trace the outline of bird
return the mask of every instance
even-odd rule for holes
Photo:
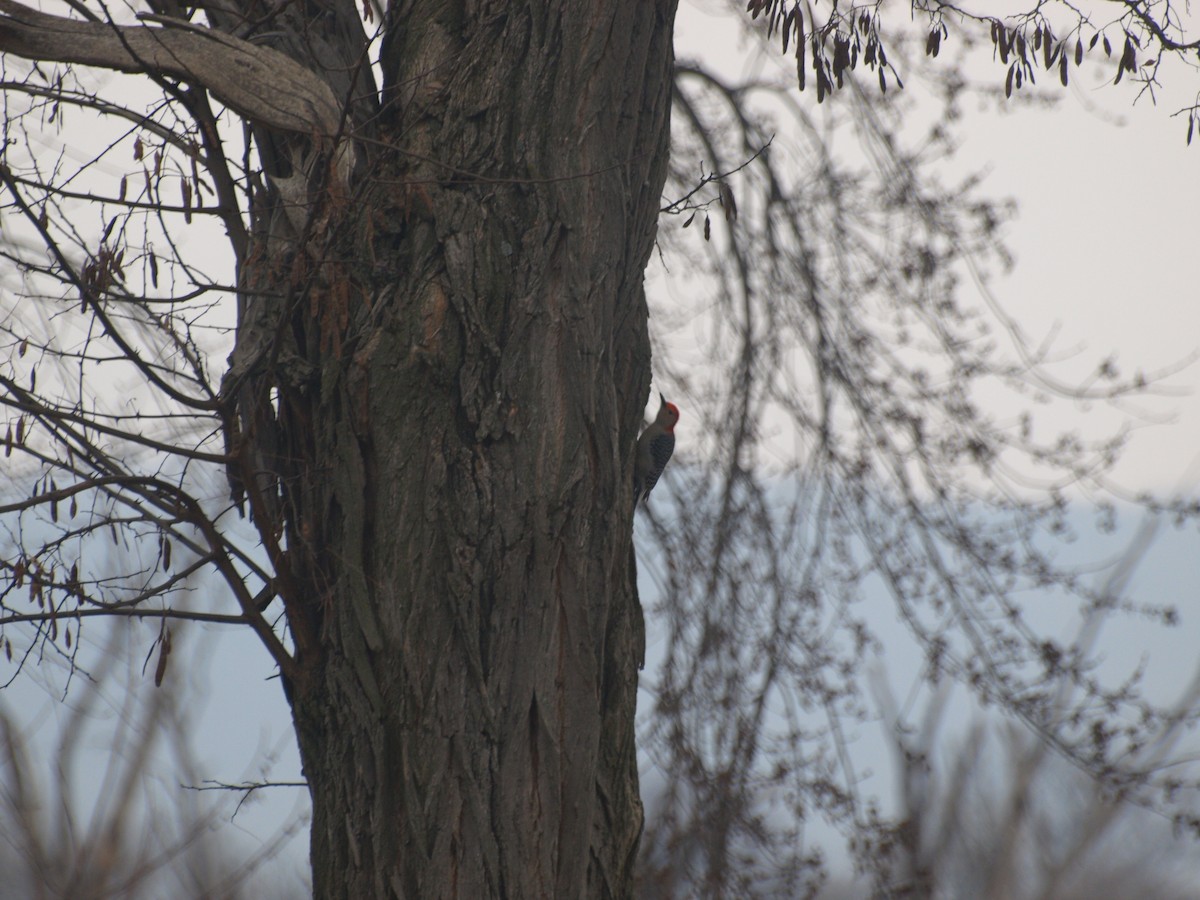
[[[675,442],[674,427],[681,415],[676,405],[667,401],[664,395],[660,392],[661,405],[655,420],[643,430],[638,439],[635,453],[634,502],[645,501],[662,474],[673,453]]]

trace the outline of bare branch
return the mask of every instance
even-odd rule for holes
[[[38,12],[10,0],[0,0],[0,51],[29,59],[95,66],[129,72],[154,72],[179,78],[210,91],[225,104],[261,124],[287,131],[332,136],[338,133],[342,119],[339,104],[326,83],[285,54],[209,29],[172,19],[160,19],[162,28],[79,21]]]

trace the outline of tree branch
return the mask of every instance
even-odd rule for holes
[[[9,0],[0,0],[0,51],[36,61],[85,65],[136,73],[151,71],[183,79],[187,83],[204,87],[231,109],[265,126],[293,132],[335,135],[341,122],[339,107],[331,88],[314,73],[281,52],[188,23],[169,22],[169,27],[155,28],[86,22],[41,13]]]

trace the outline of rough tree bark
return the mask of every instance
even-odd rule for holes
[[[642,272],[653,242],[667,147],[673,2],[627,2],[576,4],[394,4],[387,14],[380,115],[350,117],[359,134],[369,132],[345,192],[334,189],[338,177],[310,165],[306,187],[319,212],[297,224],[281,191],[268,192],[261,215],[265,251],[247,271],[257,290],[244,318],[286,339],[246,383],[257,385],[240,410],[248,451],[280,473],[287,549],[280,562],[299,662],[289,692],[313,803],[312,854],[315,894],[320,897],[603,897],[628,895],[641,821],[634,743],[635,687],[644,644],[632,568],[630,458],[650,375]],[[275,135],[282,158],[311,160],[295,135]],[[278,391],[278,427],[255,427],[264,417],[265,388]],[[293,298],[278,326],[279,296]]]
[[[317,897],[603,897],[628,895],[642,820],[634,747],[636,683],[644,645],[631,546],[632,454],[651,372],[642,271],[652,247],[666,164],[675,0],[523,3],[392,2],[386,11],[380,66],[373,70],[369,44],[354,0],[218,0],[197,10],[175,0],[148,0],[151,13],[122,24],[75,4],[73,20],[0,0],[0,51],[28,58],[147,74],[192,120],[193,158],[204,161],[237,259],[239,294],[237,336],[218,399],[192,403],[223,424],[234,498],[249,507],[274,573],[257,598],[225,567],[239,604],[280,663],[313,801],[312,866]],[[253,134],[260,173],[233,170],[210,95],[243,117]],[[290,654],[261,613],[277,594],[286,612]]]

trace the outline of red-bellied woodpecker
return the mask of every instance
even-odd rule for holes
[[[654,422],[647,426],[638,439],[635,456],[634,491],[635,504],[640,500],[646,499],[662,474],[673,453],[675,444],[674,427],[680,416],[679,409],[660,393],[661,406]]]

